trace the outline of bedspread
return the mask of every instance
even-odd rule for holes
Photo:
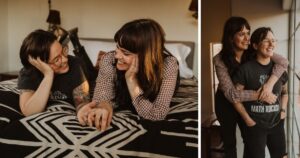
[[[19,90],[16,88],[17,84],[17,79],[0,82],[0,149],[1,157],[77,157],[81,158],[88,157],[111,157],[115,158],[132,157],[149,157],[153,158],[176,157],[182,157],[189,158],[198,157],[198,88],[197,83],[194,79],[182,80],[177,93],[172,99],[170,112],[165,120],[157,121],[146,120],[128,111],[122,111],[114,113],[111,125],[106,131],[102,132],[93,127],[81,126],[76,118],[74,106],[64,102],[56,101],[49,103],[45,112],[39,113],[25,118],[21,113],[18,105],[19,95]]]

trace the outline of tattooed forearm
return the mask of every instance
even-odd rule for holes
[[[282,86],[282,90],[281,94],[283,95],[288,94],[288,89],[287,82],[286,84]]]
[[[87,81],[84,82],[73,90],[73,97],[74,103],[76,107],[77,111],[79,109],[85,104],[89,102],[90,102],[89,89],[89,85]]]

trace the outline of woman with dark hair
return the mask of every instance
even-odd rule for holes
[[[275,84],[271,92],[279,96],[275,103],[270,104],[266,102],[258,101],[252,101],[233,103],[236,109],[244,120],[245,127],[243,126],[245,146],[247,147],[247,157],[260,158],[265,158],[265,147],[267,146],[272,158],[281,158],[286,155],[286,150],[284,126],[284,119],[286,116],[286,110],[288,101],[287,88],[287,82],[288,80],[287,73],[284,73]],[[255,59],[243,64],[238,71],[232,78],[238,89],[257,90],[264,84],[271,74],[274,63],[270,60],[273,55],[276,44],[276,40],[271,29],[268,27],[262,27],[255,30],[251,37],[251,45],[250,49],[251,53],[255,54]]]
[[[275,64],[273,68],[272,75],[264,85],[257,91],[249,90],[245,90],[241,91],[236,89],[232,81],[233,76],[241,65],[247,61],[254,57],[249,53],[245,53],[250,43],[250,26],[246,19],[239,17],[231,17],[226,21],[223,32],[222,43],[223,47],[220,53],[214,57],[214,63],[219,81],[218,89],[215,96],[215,109],[217,117],[221,125],[221,132],[224,144],[225,156],[229,158],[233,158],[237,157],[236,148],[236,129],[237,123],[241,123],[240,116],[234,108],[233,103],[254,100],[261,100],[270,103],[276,102],[277,96],[272,93],[273,86],[277,81],[280,76],[287,70],[288,62],[287,60],[279,55],[275,54],[273,55],[272,60]],[[242,135],[243,137],[243,131],[241,131]]]
[[[82,124],[88,122],[91,127],[94,121],[96,128],[105,129],[109,124],[111,120],[112,110],[113,106],[116,110],[127,109],[137,114],[145,119],[154,120],[160,120],[164,119],[169,111],[170,102],[175,90],[178,74],[178,63],[175,57],[170,54],[166,49],[164,45],[165,43],[164,32],[161,26],[156,21],[149,19],[138,19],[127,23],[120,28],[115,34],[114,39],[117,44],[115,51],[107,53],[103,56],[100,62],[100,67],[93,99],[98,103],[100,108],[94,108],[94,110],[90,112],[83,107],[78,113],[78,117]],[[108,113],[102,111],[102,109],[108,109]],[[88,117],[84,114],[88,112]]]
[[[22,113],[26,116],[32,115],[44,111],[49,101],[58,100],[67,102],[73,105],[77,108],[88,103],[92,106],[95,106],[94,102],[89,103],[89,86],[82,69],[78,58],[68,55],[68,49],[64,47],[56,40],[56,36],[49,32],[42,30],[35,30],[26,37],[23,42],[20,49],[20,58],[24,67],[20,70],[18,81],[18,88],[21,90],[19,103]]]

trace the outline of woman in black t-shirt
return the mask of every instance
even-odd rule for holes
[[[44,111],[49,100],[58,100],[65,101],[73,105],[77,108],[88,103],[89,104],[95,105],[95,102],[89,102],[89,86],[82,69],[80,65],[80,60],[73,56],[68,56],[68,49],[62,47],[60,43],[56,40],[56,36],[49,32],[42,30],[35,30],[26,37],[23,42],[20,49],[20,57],[23,67],[20,72],[18,82],[18,88],[21,90],[19,103],[22,113],[26,116],[32,115]]]

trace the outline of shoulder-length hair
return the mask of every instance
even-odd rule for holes
[[[241,17],[230,17],[226,22],[224,26],[222,41],[222,50],[220,51],[222,60],[227,67],[230,75],[232,75],[237,69],[239,65],[239,63],[237,63],[235,59],[235,55],[234,48],[235,46],[233,41],[235,34],[242,30],[244,27],[250,30],[250,26],[248,22],[245,18]],[[245,53],[244,53],[242,57],[242,63],[246,60]]]
[[[56,36],[53,34],[49,32],[39,29],[32,32],[24,39],[20,49],[20,57],[22,65],[26,68],[32,68],[33,66],[29,63],[28,59],[29,55],[33,57],[34,58],[40,57],[41,60],[45,62],[47,62],[49,58],[51,45],[53,44],[56,39]]]
[[[161,26],[155,21],[151,19],[139,19],[127,23],[120,28],[116,33],[114,37],[115,42],[121,47],[133,53],[138,54],[139,66],[137,76],[138,81],[140,85],[144,92],[144,96],[150,99],[150,100],[154,100],[158,93],[162,82],[163,74],[164,58],[165,56],[163,52],[168,52],[164,46],[165,42],[165,34]]]

